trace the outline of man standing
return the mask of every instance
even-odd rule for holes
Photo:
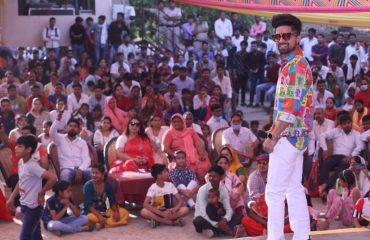
[[[308,31],[308,36],[306,37],[301,39],[300,44],[301,45],[303,50],[304,56],[305,57],[311,62],[313,61],[312,51],[312,47],[317,44],[318,44],[318,41],[316,37],[315,38],[316,30],[317,29],[311,28]]]
[[[263,145],[264,149],[269,153],[269,169],[266,190],[266,200],[268,207],[268,240],[284,239],[284,200],[287,198],[289,209],[289,218],[292,229],[294,233],[294,239],[306,240],[309,239],[310,226],[307,202],[302,184],[303,154],[309,143],[309,138],[308,133],[311,131],[313,122],[313,109],[312,100],[313,80],[310,67],[299,46],[302,24],[300,20],[294,16],[289,14],[281,14],[273,16],[272,25],[276,30],[274,37],[276,43],[282,59],[282,67],[280,71],[277,87],[273,119],[273,124]]]
[[[312,54],[311,54],[313,58],[319,58],[323,64],[323,65],[327,66],[328,48],[328,47],[325,42],[325,37],[323,34],[319,33],[317,36],[318,43],[312,47]]]
[[[236,94],[236,105],[238,105],[239,93],[239,89],[241,89],[241,103],[240,101],[241,106],[246,106],[245,99],[249,69],[248,68],[250,60],[248,56],[249,56],[247,52],[248,42],[243,40],[240,44],[241,48],[241,50],[236,53],[235,56],[235,70],[237,78],[233,83],[233,88]]]
[[[169,7],[164,8],[164,13],[165,13],[164,17],[167,22],[166,41],[166,48],[172,51],[173,51],[178,48],[179,48],[180,42],[179,40],[180,36],[180,21],[182,16],[181,9],[176,7],[175,1],[171,0],[169,2]]]
[[[328,54],[329,58],[330,59],[334,59],[338,64],[338,66],[342,66],[345,55],[345,51],[346,47],[344,43],[344,37],[342,34],[338,34],[335,40],[335,44],[334,42],[329,48]]]
[[[122,36],[125,36],[130,34],[130,32],[124,21],[124,14],[120,11],[118,14],[117,12],[117,16],[116,20],[111,23],[108,28],[108,42],[110,49],[109,55],[110,55],[109,59],[109,63],[111,64],[118,50],[118,49],[122,42]]]
[[[85,50],[84,45],[85,41],[86,31],[83,25],[82,24],[83,20],[82,18],[78,16],[75,20],[75,24],[72,25],[69,30],[72,48],[73,56],[74,59],[78,59],[81,53]]]
[[[265,55],[262,51],[258,51],[258,46],[256,41],[255,40],[252,44],[251,52],[249,54],[249,59],[252,59],[249,64],[249,78],[251,82],[250,83],[250,102],[248,106],[248,107],[252,107],[253,105],[255,95],[256,87],[258,83],[258,80],[261,84],[264,80],[264,73],[266,61]]]
[[[250,33],[252,37],[256,37],[257,35],[257,34],[261,33],[262,34],[267,28],[267,24],[264,22],[260,20],[262,19],[258,16],[255,16],[255,21],[252,25],[251,28]]]
[[[233,28],[232,24],[230,20],[226,18],[226,16],[225,12],[220,12],[219,19],[216,20],[214,24],[215,31],[216,35],[220,40],[224,40],[226,36],[227,36],[231,37],[233,34]]]
[[[55,28],[56,19],[53,17],[52,16],[49,20],[49,26],[45,28],[44,29],[42,34],[45,47],[49,50],[50,49],[54,49],[56,54],[56,57],[59,57],[59,42],[61,35],[61,34],[60,30],[56,27]]]
[[[365,52],[364,49],[357,40],[356,34],[352,33],[348,34],[349,44],[345,49],[345,54],[343,62],[343,64],[348,66],[350,63],[350,59],[352,55],[356,55],[360,64],[364,61]]]

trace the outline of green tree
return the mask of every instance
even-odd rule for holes
[[[150,41],[154,41],[157,25],[155,15],[142,10],[141,8],[157,8],[159,1],[147,0],[131,0],[130,3],[136,7],[136,19],[131,26],[134,36],[139,39],[143,38]],[[188,15],[197,16],[202,16],[209,24],[210,28],[213,28],[213,23],[218,17],[220,11],[208,8],[199,7],[191,5],[178,4],[182,11],[182,22],[185,22]],[[244,15],[240,14],[240,18],[245,24],[248,29],[254,21],[254,16],[248,15]],[[232,13],[228,13],[229,16]],[[270,22],[269,20],[266,22]]]

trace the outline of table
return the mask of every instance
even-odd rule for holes
[[[145,196],[149,188],[155,181],[155,180],[150,173],[130,172],[124,172],[120,173],[116,173],[110,174],[108,176],[109,181],[113,184],[115,191],[116,202],[120,204],[124,203],[125,199],[131,196],[135,197],[141,196]]]

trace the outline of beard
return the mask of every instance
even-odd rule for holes
[[[292,47],[288,44],[290,43],[279,43],[278,45],[278,49],[281,55],[282,54],[287,54],[293,51],[294,51],[295,47],[296,46]]]
[[[67,136],[73,138],[77,136],[77,132],[73,131],[68,131],[67,135],[69,135]]]

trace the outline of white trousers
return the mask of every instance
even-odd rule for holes
[[[192,180],[192,182],[191,180],[187,186],[186,186],[183,184],[178,185],[177,189],[187,190],[191,190],[198,186],[197,182]],[[192,198],[191,198],[187,200],[187,204],[191,207],[195,205],[194,199]]]
[[[289,219],[291,228],[294,233],[293,240],[308,240],[310,231],[309,213],[308,212],[307,202],[302,184],[303,160],[303,152],[294,147],[286,138],[281,138],[277,143],[269,158],[269,163],[268,176],[265,196],[268,207],[268,240],[281,240],[285,239],[283,231],[284,225],[284,220],[285,206],[284,201],[286,197],[288,203]]]

